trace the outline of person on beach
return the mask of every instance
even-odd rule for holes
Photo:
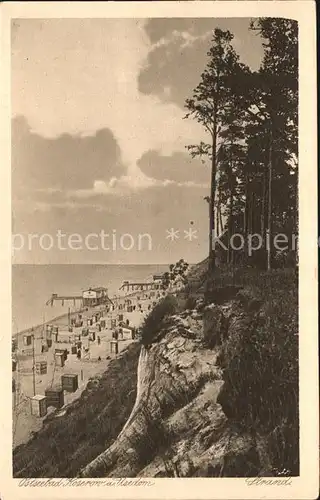
[[[99,346],[101,342],[100,336],[97,336],[97,342]]]

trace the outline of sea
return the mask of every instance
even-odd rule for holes
[[[79,305],[73,306],[73,302],[65,302],[64,307],[59,303],[47,306],[46,302],[54,292],[59,295],[80,295],[84,289],[102,286],[108,288],[109,297],[120,293],[119,288],[124,280],[145,282],[152,279],[153,274],[160,274],[168,270],[168,265],[159,264],[141,265],[77,264],[66,264],[62,265],[56,264],[40,265],[18,264],[12,266],[12,322],[13,334],[51,320],[63,314],[67,314],[70,307],[70,312],[75,311]]]

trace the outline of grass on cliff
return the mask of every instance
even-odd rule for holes
[[[180,299],[172,295],[167,295],[156,304],[154,308],[150,311],[143,324],[141,330],[141,342],[145,347],[151,344],[157,339],[161,329],[165,326],[166,320],[168,317],[178,313],[185,308],[183,303],[182,305]]]
[[[34,435],[28,443],[18,446],[13,453],[13,476],[17,478],[22,477],[75,477],[81,468],[85,466],[108,447],[116,438],[130,414],[136,398],[137,369],[140,347],[139,343],[132,343],[120,357],[111,361],[105,373],[100,377],[91,379],[79,399],[69,405],[65,414],[60,417],[48,416],[44,422],[42,429]]]
[[[299,475],[299,410],[298,311],[298,280],[296,270],[285,269],[267,272],[250,271],[247,275],[238,273],[238,283],[244,285],[244,290],[248,295],[261,300],[263,305],[259,314],[253,315],[250,327],[246,329],[240,329],[226,340],[222,347],[220,362],[224,373],[223,377],[225,382],[218,400],[227,416],[235,421],[259,434],[264,436],[267,452],[275,475],[284,470],[291,476]]]

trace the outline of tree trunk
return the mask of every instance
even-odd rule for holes
[[[218,190],[218,194],[216,208],[216,235],[219,239],[220,232],[219,227],[219,222],[220,204],[220,196],[219,187]],[[219,179],[218,182],[220,185]]]
[[[246,264],[248,257],[248,224],[249,202],[249,177],[247,172],[246,171],[245,182],[245,203],[243,221],[244,243],[244,260]]]
[[[214,234],[215,226],[215,221],[214,214],[216,194],[216,175],[217,171],[216,158],[217,130],[216,108],[214,111],[214,118],[212,138],[212,157],[211,180],[211,188],[209,221],[209,273],[212,273],[215,267],[215,251],[213,243]]]
[[[229,177],[230,197],[229,215],[228,226],[228,263],[229,265],[232,261],[233,250],[231,246],[231,240],[233,232],[233,215],[234,197],[234,193],[232,175],[230,171]]]
[[[224,231],[224,227],[222,217],[222,212],[221,207],[220,205],[219,216],[220,229],[220,233],[221,235]]]
[[[218,194],[219,198],[217,223],[218,229],[217,233],[220,235],[223,233],[224,227],[223,229],[222,212],[221,203],[222,195],[221,197],[222,191],[221,184],[221,180],[219,180]]]
[[[256,226],[255,209],[255,201],[256,195],[254,189],[252,192],[251,213],[251,234],[253,234],[255,230]]]
[[[269,140],[269,147],[268,168],[269,172],[268,185],[268,206],[267,229],[267,268],[269,272],[272,267],[272,246],[271,242],[272,238],[272,178],[273,174],[272,167],[272,153],[273,139],[272,126],[272,122],[270,123]]]
[[[244,214],[243,225],[244,235],[245,241],[246,241],[248,234],[248,206],[249,202],[248,197],[249,193],[248,184],[248,175],[246,172],[245,185],[245,201]]]
[[[299,200],[298,181],[298,171],[294,176],[294,190],[293,209],[293,232],[296,233],[298,232],[298,226],[299,216],[298,218],[299,210]]]
[[[265,166],[263,173],[262,194],[262,198],[261,219],[261,235],[263,239],[264,242],[265,240],[266,221],[266,217],[267,197],[267,169]]]
[[[250,234],[252,234],[252,191],[251,180],[248,184],[247,195],[247,213],[246,232],[247,236]]]

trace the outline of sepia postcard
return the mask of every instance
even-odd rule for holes
[[[317,166],[316,35],[315,3],[311,0],[277,1],[207,1],[103,2],[4,2],[1,6],[1,225],[3,232],[0,247],[1,275],[1,423],[0,500],[144,499],[316,499],[319,492],[319,455]]]

